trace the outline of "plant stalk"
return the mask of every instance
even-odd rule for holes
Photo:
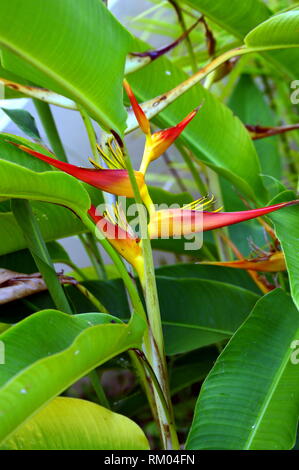
[[[49,104],[43,101],[37,99],[33,99],[33,102],[43,126],[45,131],[51,147],[56,156],[63,161],[67,163],[67,157],[61,140],[53,117]]]
[[[40,229],[32,211],[31,205],[28,200],[17,199],[13,199],[11,203],[12,211],[27,243],[27,246],[47,286],[54,303],[58,310],[71,314],[73,313],[56,273],[46,245],[43,239]]]

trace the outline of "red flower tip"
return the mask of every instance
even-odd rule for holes
[[[145,134],[148,135],[150,134],[150,123],[141,107],[138,103],[136,98],[129,84],[125,78],[123,81],[123,85],[125,89],[130,101],[136,118],[138,122],[140,127]]]

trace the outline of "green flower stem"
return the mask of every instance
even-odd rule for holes
[[[146,396],[153,416],[156,422],[158,423],[158,419],[157,408],[154,396],[154,392],[151,379],[149,381],[147,376],[144,363],[138,354],[135,350],[129,350],[128,353],[132,363],[133,367],[138,378]]]
[[[97,163],[99,160],[99,156],[97,148],[97,141],[95,131],[91,120],[89,116],[85,110],[81,107],[79,109],[83,122],[84,123],[92,151],[93,158]]]
[[[164,347],[164,342],[160,312],[152,253],[150,240],[148,235],[147,224],[146,210],[141,197],[130,158],[124,149],[126,166],[128,171],[136,202],[138,205],[138,212],[141,235],[141,244],[143,253],[144,265],[144,274],[140,279],[145,297],[149,324],[148,335],[149,345],[147,340],[144,345],[147,358],[157,378],[160,387],[167,405],[167,414],[165,411],[165,401],[162,402],[154,382],[154,393],[156,404],[159,424],[163,445],[165,449],[178,449],[179,445],[174,422],[172,406],[170,395],[167,370]]]
[[[37,99],[33,99],[33,102],[43,126],[45,131],[51,147],[56,156],[61,160],[67,162],[67,157],[62,143],[54,120],[49,104],[43,101]]]
[[[130,300],[134,311],[146,322],[146,315],[136,287],[133,281],[130,277],[123,262],[117,253],[106,239],[101,239],[99,240],[118,270],[121,277],[129,294]],[[153,397],[153,391],[145,373],[143,364],[140,361],[136,353],[137,352],[129,351],[131,359],[137,371],[141,383],[145,391],[154,416],[156,413],[156,406]],[[94,224],[87,215],[83,214],[81,218],[86,227],[93,233],[96,228]],[[145,338],[145,344],[149,344],[147,338]]]
[[[72,314],[72,311],[63,289],[59,281],[47,248],[42,236],[37,222],[33,214],[29,201],[20,199],[13,199],[11,203],[12,211],[27,243],[27,246],[47,286],[54,303],[59,311]]]

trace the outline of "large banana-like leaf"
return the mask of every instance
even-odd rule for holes
[[[53,172],[53,171],[38,173],[2,159],[0,163],[0,197],[5,198],[22,198],[39,201],[48,202],[61,205],[69,208],[78,214],[85,214],[88,210],[90,206],[90,199],[88,194],[81,183],[74,178],[61,172]]]
[[[217,342],[230,337],[249,314],[252,308],[258,299],[258,295],[239,287],[220,282],[200,279],[178,279],[158,277],[157,284],[162,316],[162,321],[165,338],[167,354],[171,355],[185,352]]]
[[[249,47],[256,48],[270,48],[298,47],[299,43],[298,27],[299,25],[299,10],[295,10],[279,14],[272,17],[260,24],[246,35],[244,39],[245,44]]]
[[[294,206],[292,207],[288,207],[278,215],[276,214],[271,214],[271,219],[273,220],[275,227],[275,231],[284,252],[289,277],[291,294],[294,302],[299,310],[299,265],[298,261],[299,247],[299,208]],[[289,191],[286,191],[277,196],[273,201],[277,202],[289,200],[295,196],[293,192]]]
[[[0,340],[5,344],[5,364],[1,365],[0,388],[0,441],[5,439],[31,416],[53,398],[58,395],[70,385],[94,368],[116,355],[132,347],[140,347],[143,335],[144,325],[142,320],[134,316],[128,325],[121,323],[110,315],[95,313],[72,316],[53,310],[44,310],[29,317],[0,335]]]
[[[106,8],[103,2],[96,0],[62,0],[52,0],[48,2],[41,0],[12,0],[8,2],[1,2],[0,13],[0,47],[2,47],[2,63],[4,67],[37,84],[66,95],[85,107],[93,117],[107,128],[123,132],[125,125],[125,111],[122,105],[122,78],[125,60],[131,38],[127,31],[122,27]]]
[[[57,397],[22,426],[2,445],[2,450],[149,450],[149,444],[142,430],[130,419],[89,401],[73,398]]]
[[[230,1],[216,0],[212,2],[208,0],[181,0],[182,3],[186,3],[204,14],[224,29],[239,38],[242,38],[258,25],[271,17],[272,13],[270,9],[260,0],[250,0],[245,2],[237,0]],[[298,78],[299,73],[298,50],[282,50],[263,53],[265,57],[279,66],[281,70],[295,78]],[[295,12],[298,7],[294,6]]]
[[[156,269],[156,275],[159,276],[175,278],[182,278],[186,279],[190,278],[197,279],[204,279],[218,281],[245,288],[259,294],[261,293],[258,287],[252,280],[246,271],[242,270],[236,270],[224,267],[213,265],[207,265],[195,264],[181,263],[179,264],[162,266]]]
[[[259,301],[248,319],[235,334],[218,359],[203,385],[200,393],[187,443],[187,449],[237,449],[282,450],[289,449],[294,445],[299,411],[299,366],[293,363],[290,356],[294,353],[292,342],[299,339],[299,314],[290,297],[279,289],[268,294]]]
[[[57,205],[44,203],[33,201],[32,206],[33,212],[39,224],[43,237],[46,242],[54,241],[58,239],[86,232],[86,228],[77,216],[71,211],[63,207]],[[12,212],[0,212],[0,255],[4,255],[27,247],[22,231],[20,229]]]

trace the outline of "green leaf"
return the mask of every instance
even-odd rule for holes
[[[184,389],[203,380],[211,369],[219,354],[217,348],[215,347],[201,348],[200,350],[181,355],[174,359],[174,362],[172,366],[169,370],[170,382],[170,392],[172,396]],[[125,397],[114,404],[114,410],[129,417],[138,416],[140,412],[149,406],[145,395],[142,390],[138,390],[130,395]]]
[[[186,278],[214,280],[245,288],[254,292],[260,294],[260,291],[256,285],[252,280],[246,271],[240,270],[236,270],[224,267],[221,267],[213,265],[206,265],[181,263],[179,264],[162,266],[156,269],[156,275],[159,276],[179,278]]]
[[[87,212],[90,206],[90,199],[88,194],[81,183],[73,177],[61,172],[48,171],[48,172],[38,173],[2,159],[0,162],[0,197],[5,198],[17,198],[49,202],[67,207],[79,215]]]
[[[43,237],[46,242],[54,241],[58,239],[86,232],[87,230],[78,217],[74,213],[67,209],[53,204],[42,203],[34,201],[33,200],[32,205],[33,212],[39,223]],[[22,233],[12,213],[10,212],[0,212],[0,255],[11,253],[26,248],[26,243]],[[0,174],[1,172],[1,163],[0,165]],[[12,232],[14,236],[11,236]]]
[[[229,106],[237,116],[241,119],[244,124],[264,126],[274,126],[279,123],[275,120],[268,103],[266,101],[263,93],[257,86],[251,76],[245,74],[240,77],[238,82],[229,101]],[[254,144],[258,154],[261,165],[262,173],[273,177],[279,179],[281,178],[281,163],[278,146],[278,137],[274,136],[266,139],[255,140]],[[265,182],[267,186],[274,187],[273,181],[269,178]]]
[[[2,65],[9,70],[39,85],[66,95],[85,107],[93,117],[107,128],[122,132],[125,126],[125,111],[122,105],[122,78],[125,59],[132,37],[116,20],[100,0],[79,0],[75,2],[71,0],[52,0],[46,3],[42,0],[29,0],[25,3],[21,0],[12,0],[1,5],[0,32],[0,45],[3,49]]]
[[[289,47],[295,47],[299,46],[299,37],[298,33],[299,23],[299,11],[294,10],[279,14],[272,17],[260,24],[245,36],[244,41],[247,46],[251,48],[269,48],[269,49]]]
[[[10,437],[2,447],[2,450],[149,450],[149,444],[142,430],[135,423],[125,416],[120,415],[94,403],[84,400],[74,398],[58,397],[51,402]]]
[[[27,111],[22,109],[10,109],[1,107],[2,111],[4,111],[13,122],[27,135],[31,138],[37,140],[41,140],[40,135],[36,125],[34,117]]]
[[[197,279],[176,279],[157,277],[157,283],[167,355],[171,355],[185,352],[218,342],[230,337],[250,313],[259,296],[250,291],[228,284],[216,281]]]
[[[190,122],[181,135],[180,139],[188,148],[194,152],[195,156],[217,172],[231,181],[242,193],[255,200],[263,201],[267,199],[265,189],[260,175],[261,170],[256,151],[247,131],[238,118],[233,116],[231,111],[199,83],[181,96],[173,103],[153,118],[153,122],[162,128],[174,126],[179,122],[193,109],[201,103],[205,103],[197,116]],[[174,88],[189,76],[179,69],[166,57],[163,57],[144,68],[130,75],[129,81],[139,101],[146,101],[164,93]],[[140,42],[136,44],[136,48],[141,47]]]
[[[24,249],[12,253],[0,256],[0,268],[10,269],[14,271],[29,274],[33,273],[37,271],[37,267],[28,249]],[[47,243],[47,248],[49,252],[51,258],[53,262],[64,262],[67,264],[70,259],[68,254],[63,247],[57,241],[53,242]],[[0,215],[0,225],[1,223],[1,213]],[[1,229],[0,231],[0,241],[1,239]]]
[[[203,13],[209,18],[225,30],[231,33],[235,36],[242,39],[254,28],[269,18],[273,12],[260,0],[251,0],[244,2],[237,0],[233,0],[229,2],[225,2],[222,0],[215,0],[212,2],[208,0],[181,0]],[[278,70],[291,76],[297,80],[299,73],[298,50],[279,50],[263,53],[263,56],[273,63]],[[296,5],[293,7],[296,12]]]
[[[116,355],[132,347],[140,347],[142,339],[144,327],[142,320],[134,316],[128,325],[120,323],[116,318],[105,314],[94,313],[72,316],[53,310],[45,310],[32,315],[3,333],[0,338],[5,344],[6,363],[1,365],[0,388],[0,412],[1,416],[0,431],[0,441],[4,440],[22,424],[49,401],[91,370]]]
[[[209,0],[181,0],[181,3],[185,3],[197,10],[198,10],[226,30],[238,37],[243,37],[258,24],[266,20],[270,16],[271,12],[267,6],[260,0],[249,0],[245,1],[235,0],[227,1],[219,0],[215,0],[212,2]]]
[[[268,294],[259,301],[250,316],[233,337],[219,357],[203,385],[198,400],[192,425],[187,442],[187,449],[235,449],[282,450],[289,449],[294,445],[299,411],[299,367],[290,361],[290,357],[293,352],[292,341],[299,338],[299,314],[290,297],[279,289]]]
[[[299,243],[299,208],[296,206],[288,206],[279,214],[271,214],[270,218],[274,222],[275,228],[275,232],[281,244],[285,257],[289,277],[291,293],[293,300],[299,310],[299,267],[298,263]],[[283,201],[295,199],[295,194],[290,191],[285,191],[272,200],[270,204],[274,203],[275,204]]]

